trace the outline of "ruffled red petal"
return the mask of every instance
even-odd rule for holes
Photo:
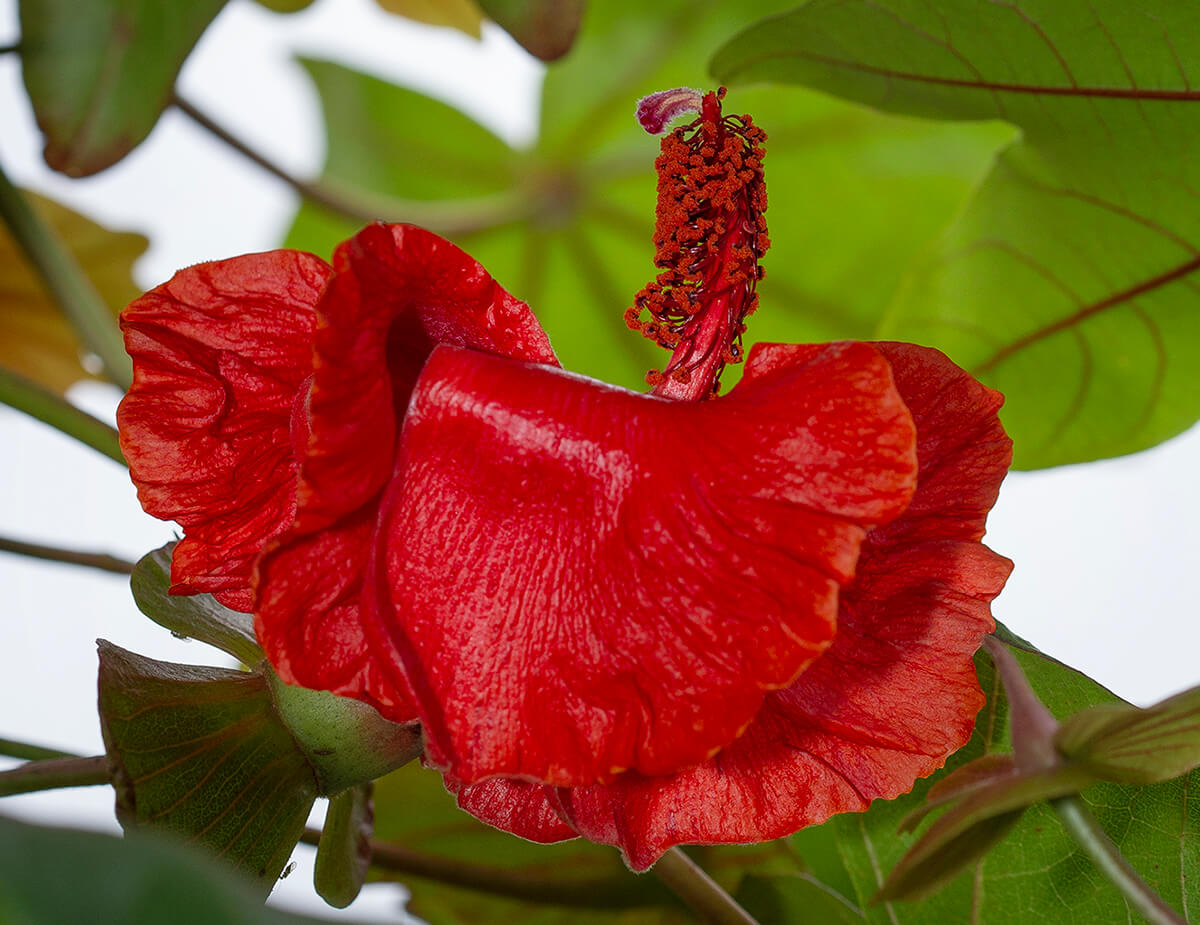
[[[549,341],[527,306],[504,291],[480,264],[448,241],[414,226],[374,224],[340,245],[333,258],[334,273],[317,307],[318,323],[312,354],[312,386],[307,408],[308,430],[298,482],[296,524],[264,553],[257,570],[256,630],[272,662],[285,681],[368,699],[394,720],[405,721],[413,716],[403,681],[381,668],[358,617],[358,605],[380,491],[392,473],[399,423],[406,412],[412,387],[433,348],[442,343],[543,363],[556,363]]]
[[[173,552],[172,593],[214,592],[226,605],[249,611],[249,581],[252,563],[265,541],[293,520],[296,469],[289,430],[293,408],[309,374],[315,303],[331,271],[326,262],[304,252],[281,250],[193,266],[130,304],[120,319],[134,367],[134,383],[117,411],[121,445],[144,508],[154,516],[179,522],[186,534]]]
[[[969,738],[982,701],[971,658],[982,638],[993,627],[988,604],[1001,589],[1012,565],[977,542],[1011,458],[1011,445],[995,416],[1003,398],[976,382],[936,351],[909,345],[880,344],[917,425],[920,474],[916,495],[904,516],[869,534],[854,583],[842,594],[836,642],[790,688],[770,695],[745,735],[705,764],[669,778],[626,774],[607,786],[556,790],[552,798],[579,833],[592,840],[620,846],[634,869],[645,869],[674,844],[751,842],[776,838],[840,812],[864,810],[874,798],[894,798],[937,767]]]
[[[714,402],[676,403],[599,384],[558,370],[442,348],[431,356],[409,406],[395,478],[381,506],[372,599],[362,614],[411,682],[425,732],[428,760],[468,783],[499,775],[573,786],[605,779],[628,768],[664,774],[702,761],[738,736],[758,710],[766,690],[787,686],[833,639],[838,587],[851,579],[867,527],[898,515],[909,503],[915,480],[914,430],[884,360],[869,344],[759,350],[736,389]]]
[[[456,796],[458,806],[482,821],[531,841],[544,844],[579,838],[578,833],[566,823],[555,806],[547,797],[547,789],[544,785],[500,778],[496,778],[464,786],[449,774],[442,776],[447,790]]]

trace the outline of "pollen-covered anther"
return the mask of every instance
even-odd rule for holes
[[[765,218],[766,198],[762,169],[764,133],[746,116],[722,116],[723,90],[705,94],[696,107],[701,117],[665,136],[655,165],[659,173],[655,264],[662,272],[635,297],[633,306],[625,313],[626,324],[674,353],[666,367],[647,376],[656,393],[671,398],[697,400],[715,396],[724,364],[742,361],[741,334],[745,331],[744,318],[756,308],[755,284],[763,277],[757,262],[768,247]],[[663,91],[661,102],[682,100],[688,91]]]

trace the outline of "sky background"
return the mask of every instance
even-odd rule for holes
[[[1130,458],[1009,476],[989,523],[988,543],[1017,566],[993,612],[1014,631],[1135,703],[1145,704],[1200,682],[1200,631],[1193,582],[1200,533],[1200,428]],[[318,174],[325,153],[316,94],[292,56],[301,53],[341,61],[456,104],[512,144],[528,143],[534,135],[541,68],[499,30],[488,29],[481,44],[454,32],[409,24],[379,11],[370,0],[319,0],[301,15],[277,16],[245,0],[232,0],[185,64],[182,92],[245,140],[302,177]],[[294,216],[296,197],[285,185],[243,161],[176,113],[167,112],[148,141],[118,165],[94,178],[75,182],[54,174],[41,162],[41,142],[21,85],[17,59],[0,55],[0,162],[14,182],[59,199],[109,227],[146,233],[153,244],[135,269],[139,285],[149,288],[187,264],[270,248],[279,243]],[[95,711],[96,637],[158,659],[225,665],[223,655],[198,643],[180,642],[139,614],[123,577],[0,555],[0,735],[90,754],[103,751]],[[0,535],[137,558],[171,538],[172,528],[143,514],[123,468],[9,409],[0,407]],[[5,799],[2,810],[10,816],[117,831],[109,789],[94,788]],[[299,848],[297,870],[276,891],[271,903],[336,917],[311,893],[311,849]],[[386,886],[370,886],[347,913],[358,921],[394,921],[399,894]],[[110,387],[83,384],[70,397],[91,412],[111,420],[120,395]],[[16,0],[0,0],[0,46],[18,38]]]

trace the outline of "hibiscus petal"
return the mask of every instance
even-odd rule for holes
[[[836,642],[789,689],[771,694],[745,735],[705,764],[668,778],[625,774],[610,785],[558,790],[553,797],[566,817],[587,839],[621,846],[632,868],[643,870],[674,844],[755,842],[779,837],[840,812],[865,810],[873,798],[894,798],[937,767],[969,738],[982,698],[971,657],[993,625],[988,605],[1003,586],[1012,564],[977,542],[1011,457],[1011,445],[996,416],[1002,397],[980,385],[936,351],[905,345],[879,345],[892,364],[895,380],[917,424],[920,473],[916,495],[904,516],[869,534],[854,583],[842,593]]]
[[[331,270],[318,257],[295,251],[280,250],[193,266],[133,302],[121,315],[126,347],[134,362],[134,383],[118,409],[121,444],[145,511],[157,517],[179,522],[186,534],[174,550],[172,593],[214,592],[228,606],[248,611],[250,566],[265,540],[292,521],[295,477],[290,426],[294,405],[310,372],[311,338],[315,320],[313,308]]]
[[[698,763],[735,738],[757,712],[766,690],[787,686],[833,639],[838,587],[851,579],[867,527],[897,516],[909,502],[915,479],[914,431],[885,361],[869,344],[838,344],[756,352],[739,387],[714,402],[676,403],[618,389],[552,369],[443,348],[431,356],[408,409],[396,475],[380,509],[376,579],[363,612],[369,635],[386,642],[413,686],[431,762],[467,783],[497,775],[573,786],[603,780],[627,768],[660,774]]]
[[[358,618],[358,605],[380,491],[392,472],[398,423],[405,413],[413,385],[430,353],[440,342],[543,363],[556,363],[549,341],[527,306],[504,291],[479,263],[450,242],[415,226],[373,224],[339,246],[333,258],[334,273],[317,307],[318,324],[313,347],[311,392],[308,402],[294,527],[266,550],[257,568],[256,631],[278,673],[290,682],[369,700],[394,721],[406,721],[413,716],[403,680],[386,673],[372,654],[373,643]]]
[[[563,818],[547,794],[548,788],[543,785],[500,778],[496,778],[464,786],[450,775],[444,775],[443,779],[447,790],[456,795],[458,806],[482,821],[531,841],[546,844],[577,838],[578,834]]]

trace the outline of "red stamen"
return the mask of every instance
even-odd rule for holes
[[[756,284],[763,274],[757,262],[769,245],[763,213],[767,206],[762,167],[764,132],[747,116],[721,116],[722,90],[705,94],[700,105],[700,118],[664,137],[656,166],[659,173],[655,264],[663,271],[635,297],[634,304],[625,314],[626,325],[674,352],[666,368],[646,375],[655,395],[682,400],[699,400],[715,396],[724,364],[742,362],[741,334],[745,331],[744,318],[757,308]]]

